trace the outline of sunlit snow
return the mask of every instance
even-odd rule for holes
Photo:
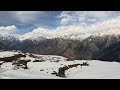
[[[1,65],[0,72],[0,78],[3,79],[99,79],[103,78],[107,79],[111,78],[112,79],[116,78],[120,78],[120,63],[114,62],[105,62],[97,60],[88,60],[86,61],[91,65],[89,66],[82,66],[82,69],[81,66],[74,67],[67,70],[66,69],[65,75],[66,73],[66,78],[65,78],[50,74],[54,71],[58,72],[58,68],[63,67],[64,67],[64,65],[76,64],[81,63],[87,60],[83,60],[66,61],[66,58],[62,57],[63,56],[47,55],[35,55],[41,57],[46,61],[42,62],[33,62],[36,58],[33,58],[29,56],[29,54],[26,55],[28,56],[24,59],[29,59],[32,61],[30,62],[28,62],[28,69],[24,69],[20,68],[16,70],[13,69],[13,67],[12,62],[6,62]],[[18,53],[19,52],[15,52],[5,51],[4,52],[0,52],[0,57],[4,57],[11,56]],[[59,60],[59,62],[54,62],[57,60]],[[41,70],[43,71],[40,71]]]

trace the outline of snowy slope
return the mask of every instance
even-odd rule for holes
[[[90,66],[88,67],[84,67],[81,69],[71,68],[73,69],[66,71],[68,72],[65,72],[69,74],[68,78],[72,78],[76,79],[80,78],[81,79],[113,79],[120,78],[120,69],[119,71],[120,67],[120,63],[114,62],[106,62],[94,60],[90,61],[89,60]]]
[[[15,70],[14,71],[13,66],[11,62],[6,62],[1,65],[0,72],[0,78],[3,79],[99,79],[104,78],[106,79],[111,78],[112,79],[116,78],[120,78],[120,63],[114,62],[105,62],[97,60],[88,60],[87,62],[91,65],[89,66],[82,66],[82,69],[81,66],[74,67],[67,70],[66,71],[65,73],[67,77],[65,78],[60,77],[50,74],[54,71],[56,71],[57,72],[60,67],[64,67],[65,65],[80,64],[83,62],[87,61],[86,60],[82,60],[66,61],[66,58],[62,57],[63,56],[47,55],[39,55],[33,54],[35,55],[39,57],[40,58],[39,59],[46,60],[43,62],[33,62],[36,59],[37,59],[39,58],[35,58],[29,56],[29,53],[28,53],[26,58],[25,58],[26,60],[29,59],[32,61],[30,62],[28,62],[28,69],[18,68],[20,69]],[[7,52],[0,53],[0,55],[5,57],[7,53],[8,56],[11,55],[15,54],[15,52],[10,52],[5,51]],[[60,62],[54,62],[58,60]]]
[[[12,56],[14,56],[14,54],[18,54],[18,52],[5,51],[1,51],[3,52],[0,52],[0,58]]]

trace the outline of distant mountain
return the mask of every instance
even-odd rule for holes
[[[104,61],[116,61],[120,62],[120,41],[119,41],[115,43],[106,48],[101,50],[95,55],[94,55],[93,59],[98,59]]]
[[[19,42],[20,44],[20,41],[18,37],[17,36],[7,35],[0,35],[0,43],[3,45],[0,45],[0,47],[3,47],[7,50],[13,50],[16,46]]]
[[[120,46],[120,29],[116,28],[113,28],[113,30],[111,29],[105,32],[101,32],[93,34],[94,35],[87,36],[84,39],[79,37],[83,37],[79,35],[83,35],[86,36],[84,34],[77,35],[73,34],[70,35],[72,36],[66,35],[68,36],[55,37],[49,38],[41,36],[42,37],[36,37],[32,39],[33,38],[20,38],[16,36],[4,36],[0,35],[0,49],[13,50],[20,50],[24,52],[28,52],[33,53],[45,55],[59,55],[72,59],[82,59],[80,60],[87,59],[85,60],[94,59],[106,60],[113,61],[120,61],[120,56],[119,52]],[[74,35],[74,39],[73,37]]]

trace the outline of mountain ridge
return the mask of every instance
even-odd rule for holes
[[[82,59],[80,60],[87,59],[85,60],[94,59],[106,60],[108,59],[107,56],[106,57],[108,50],[113,56],[114,57],[116,56],[116,59],[114,59],[111,57],[110,61],[112,61],[111,59],[115,60],[116,61],[120,61],[118,53],[115,53],[118,55],[113,55],[112,50],[115,52],[119,52],[115,49],[114,51],[114,48],[117,47],[119,48],[120,43],[118,43],[120,39],[120,33],[119,29],[115,29],[113,30],[108,30],[109,33],[105,32],[107,33],[101,34],[91,35],[88,37],[82,40],[83,39],[62,38],[58,37],[54,38],[39,38],[31,40],[32,39],[19,40],[18,38],[20,37],[9,36],[4,38],[4,36],[1,36],[0,39],[0,49],[13,50],[20,50],[24,52],[28,52],[37,54],[48,55],[59,55],[72,59]],[[112,34],[109,32],[113,32]],[[110,48],[111,50],[108,49]],[[114,45],[115,44],[117,45]],[[100,57],[102,58],[99,58]],[[107,58],[104,58],[105,57]],[[116,60],[117,59],[119,60]]]

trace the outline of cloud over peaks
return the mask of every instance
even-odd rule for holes
[[[10,26],[5,26],[7,27],[1,26],[0,29],[0,34],[13,34],[17,32],[18,30],[16,26],[14,25]]]
[[[41,37],[51,38],[58,37],[62,37],[77,38],[85,38],[91,35],[95,35],[100,33],[104,33],[108,32],[109,35],[110,32],[114,33],[118,33],[116,32],[120,31],[120,17],[116,17],[118,18],[114,18],[99,22],[94,24],[88,25],[74,25],[62,26],[58,27],[55,29],[48,29],[42,28],[40,27],[35,29],[31,32],[27,33],[24,35],[23,36],[24,39],[30,39],[39,37],[43,36]]]

